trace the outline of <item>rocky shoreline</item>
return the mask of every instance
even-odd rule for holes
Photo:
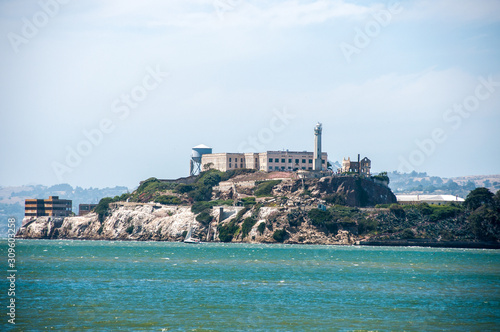
[[[296,227],[288,227],[287,238],[283,241],[278,241],[273,237],[275,229],[279,229],[284,226],[277,216],[289,213],[287,209],[272,207],[261,207],[257,214],[249,208],[246,212],[243,207],[223,206],[212,209],[212,222],[205,225],[195,220],[196,216],[189,206],[167,206],[155,203],[122,203],[113,204],[110,210],[110,215],[101,223],[97,214],[93,213],[83,216],[61,218],[41,217],[34,219],[25,219],[18,233],[16,238],[29,239],[57,239],[90,240],[147,241],[162,241],[179,242],[183,241],[186,233],[190,227],[194,227],[194,235],[204,242],[221,242],[218,237],[217,228],[218,223],[225,224],[234,221],[243,210],[245,212],[239,217],[243,219],[251,217],[253,213],[256,220],[255,224],[249,229],[247,236],[243,237],[241,233],[236,235],[230,242],[235,243],[270,243],[334,245],[391,246],[415,246],[422,247],[457,248],[500,249],[500,243],[481,241],[439,241],[435,239],[412,239],[384,240],[370,239],[370,236],[361,236],[357,234],[357,229],[350,227],[344,227],[334,232],[326,232],[306,222]],[[261,234],[258,226],[263,223],[265,227]]]

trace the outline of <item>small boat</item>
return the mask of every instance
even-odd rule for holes
[[[184,240],[184,243],[188,243],[193,244],[201,243],[201,241],[199,239],[195,238],[192,237],[192,228],[191,225],[186,236]]]

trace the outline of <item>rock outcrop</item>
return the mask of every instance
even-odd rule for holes
[[[335,234],[326,233],[304,221],[300,226],[290,229],[286,223],[286,215],[291,210],[281,207],[261,207],[258,211],[232,206],[217,207],[211,210],[212,219],[209,223],[203,224],[197,221],[189,206],[168,206],[155,203],[118,203],[111,206],[108,215],[101,224],[97,215],[93,213],[83,216],[61,218],[47,217],[39,217],[35,219],[25,219],[22,227],[17,234],[18,238],[45,239],[71,239],[104,240],[182,241],[189,228],[193,228],[194,236],[206,242],[219,242],[217,231],[218,225],[225,225],[235,220],[238,216],[238,212],[245,210],[239,219],[243,220],[253,216],[255,221],[247,236],[243,237],[241,233],[235,236],[231,242],[264,243],[278,242],[273,238],[274,230],[288,228],[284,243],[323,244],[353,244],[357,238],[352,233],[346,230],[340,230]],[[266,226],[259,231],[259,226],[262,222]]]

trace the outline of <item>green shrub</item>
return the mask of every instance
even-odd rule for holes
[[[134,229],[134,226],[132,225],[126,228],[126,232],[129,234],[132,234]]]
[[[254,192],[255,196],[260,197],[272,196],[272,190],[277,184],[281,183],[281,180],[270,180],[268,181],[256,182],[256,187]]]
[[[212,187],[218,185],[221,180],[220,172],[216,171],[209,171],[211,172],[206,172],[202,178],[201,179],[202,184],[207,187]],[[197,181],[200,182],[200,181],[201,180]]]
[[[376,179],[378,180],[387,182],[388,185],[390,182],[390,180],[387,174],[387,172],[382,172],[377,175],[371,176],[372,179]]]
[[[159,191],[165,190],[174,189],[176,185],[175,183],[163,182],[162,182],[156,178],[153,177],[146,180],[137,188],[136,193],[137,194],[139,195],[145,193],[153,193]]]
[[[219,239],[223,242],[231,242],[235,233],[239,230],[239,228],[235,223],[231,222],[226,225],[219,225],[218,229],[218,233]]]
[[[398,218],[404,218],[406,214],[405,215],[405,210],[398,204],[391,204],[389,208],[392,213]]]
[[[330,212],[328,211],[323,211],[319,209],[312,209],[308,212],[308,216],[314,226],[323,226],[328,222],[332,221],[332,216]]]
[[[458,207],[446,205],[442,206],[432,206],[432,212],[430,216],[430,220],[434,222],[445,219],[450,218],[455,218],[458,214],[462,212],[462,209]]]
[[[194,190],[194,186],[192,185],[191,185],[180,183],[174,188],[174,192],[179,193],[181,194],[190,192]]]
[[[273,239],[278,242],[283,243],[286,238],[288,234],[285,229],[278,229],[280,230],[276,230],[273,234]]]
[[[255,219],[251,217],[247,217],[244,221],[241,228],[242,238],[244,239],[248,234],[251,230],[254,225],[255,225],[256,221]]]
[[[114,200],[110,197],[105,197],[100,200],[98,204],[94,209],[93,211],[98,214],[98,218],[101,223],[104,221],[105,216],[109,215],[108,214],[109,207],[109,203],[112,203],[113,201]]]
[[[200,214],[196,216],[196,220],[201,223],[205,225],[212,221],[212,216],[207,212],[204,211],[200,213]]]
[[[256,198],[254,197],[246,197],[241,199],[243,203],[243,206],[248,206],[255,205],[256,203]]]
[[[261,236],[264,232],[266,227],[266,223],[264,222],[262,222],[258,225],[257,230]]]
[[[232,206],[233,204],[233,200],[214,200],[212,201],[202,201],[196,202],[192,205],[191,210],[193,213],[198,214],[202,212],[212,208],[213,206],[222,205],[227,205]]]
[[[377,220],[369,219],[365,219],[358,221],[358,234],[361,235],[373,232],[375,232],[377,228],[378,222]]]
[[[401,237],[403,239],[413,239],[415,236],[414,232],[409,228],[406,229],[402,232]]]
[[[426,203],[422,203],[418,205],[417,204],[417,209],[419,210],[422,215],[431,215],[433,211],[433,208],[429,206],[430,205]]]
[[[178,205],[182,203],[181,199],[178,197],[171,195],[160,195],[162,196],[158,196],[155,200],[156,203],[158,203],[166,205]]]
[[[246,212],[250,209],[249,207],[245,207],[242,209],[237,213],[235,219],[234,217],[234,222],[238,223],[242,220],[241,219]]]
[[[212,187],[197,184],[194,190],[189,192],[188,195],[192,199],[197,202],[202,201],[208,201],[211,199],[212,193]]]

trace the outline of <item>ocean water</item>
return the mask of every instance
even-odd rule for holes
[[[16,325],[7,324],[8,284],[3,277],[1,293],[3,330],[35,331],[42,330],[67,331],[110,331],[125,330],[142,331],[374,331],[500,331],[500,251],[493,250],[387,247],[221,244],[186,245],[182,243],[48,240],[16,240]],[[7,244],[5,240],[0,242],[3,274],[7,275]]]

